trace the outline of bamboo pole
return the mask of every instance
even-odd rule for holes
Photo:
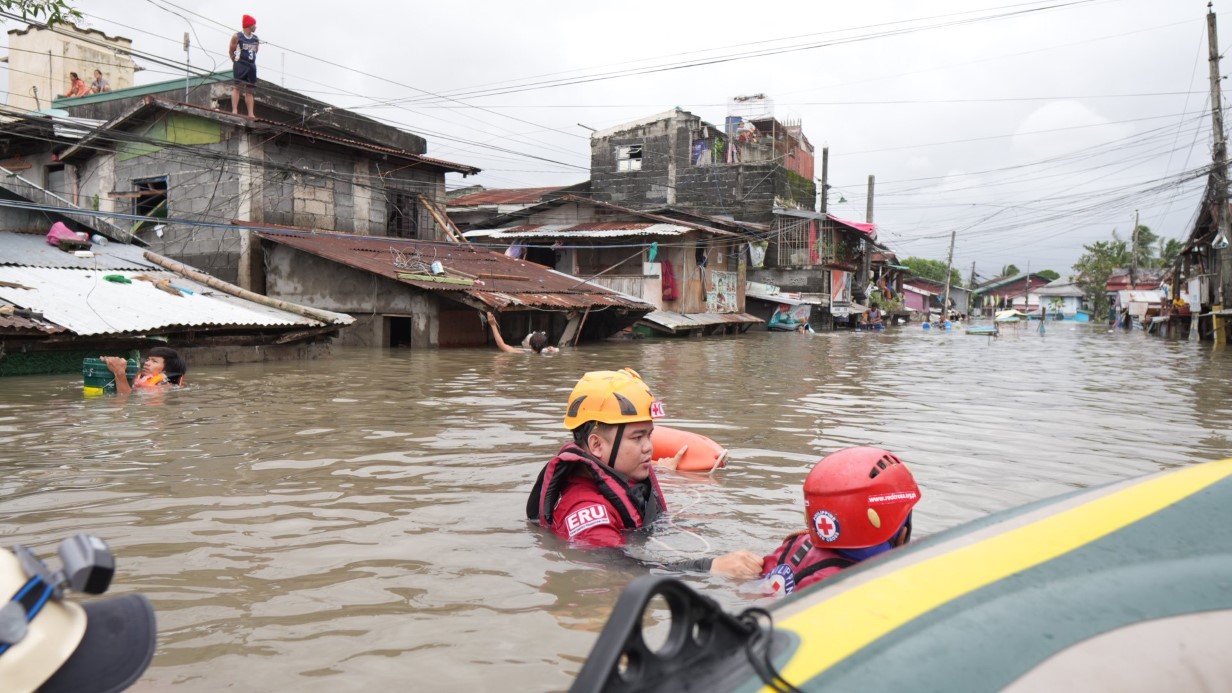
[[[163,268],[235,297],[243,299],[319,321],[327,325],[333,325],[338,316],[299,305],[257,294],[198,271],[178,262],[146,250],[144,254],[146,259]]]

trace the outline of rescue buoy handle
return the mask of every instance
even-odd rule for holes
[[[704,672],[719,676],[748,674],[751,668],[774,690],[794,690],[768,664],[772,647],[787,644],[775,640],[768,613],[760,609],[751,609],[738,617],[725,612],[717,602],[696,592],[677,579],[665,576],[648,575],[637,578],[625,589],[571,688],[569,693],[584,693],[640,691],[677,691],[696,685]],[[656,595],[662,597],[670,608],[671,622],[667,638],[657,650],[652,650],[643,639],[642,626],[647,606]],[[732,657],[742,650],[749,658]]]

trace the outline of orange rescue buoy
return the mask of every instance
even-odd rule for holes
[[[701,472],[710,472],[717,468],[725,467],[729,455],[729,451],[705,436],[693,432],[656,425],[651,437],[654,459],[675,456],[682,446],[688,445],[688,449],[676,468],[678,471]]]

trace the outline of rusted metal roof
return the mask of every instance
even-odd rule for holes
[[[541,201],[543,196],[560,190],[567,186],[484,190],[450,199],[447,203],[447,207],[471,207],[489,205],[535,204]]]
[[[680,236],[694,229],[678,224],[652,223],[603,222],[598,223],[522,225],[497,229],[468,231],[463,235],[468,238],[494,238],[498,239],[519,238],[545,238],[562,237],[601,238],[639,236]]]
[[[687,314],[670,311],[657,310],[642,317],[641,323],[651,323],[653,327],[662,328],[674,333],[678,331],[694,329],[721,324],[752,324],[765,323],[762,319],[747,313],[691,313]]]
[[[259,236],[267,240],[361,270],[371,272],[425,290],[442,293],[456,301],[469,297],[499,311],[532,308],[567,310],[613,307],[637,311],[652,311],[654,306],[639,299],[536,264],[473,246],[395,238],[352,235],[260,226],[245,223],[246,227],[258,229]],[[433,263],[439,263],[440,273],[433,272]]]
[[[55,334],[65,332],[66,328],[43,320],[33,319],[13,314],[5,314],[6,312],[0,312],[0,334],[10,335],[38,335]],[[0,301],[0,311],[12,305],[4,301]]]

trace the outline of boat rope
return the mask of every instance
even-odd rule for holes
[[[802,693],[799,689],[783,678],[773,664],[771,653],[771,645],[773,638],[773,619],[769,612],[759,607],[749,607],[738,616],[739,621],[749,628],[750,634],[745,643],[745,652],[750,664],[766,686],[779,693]]]

